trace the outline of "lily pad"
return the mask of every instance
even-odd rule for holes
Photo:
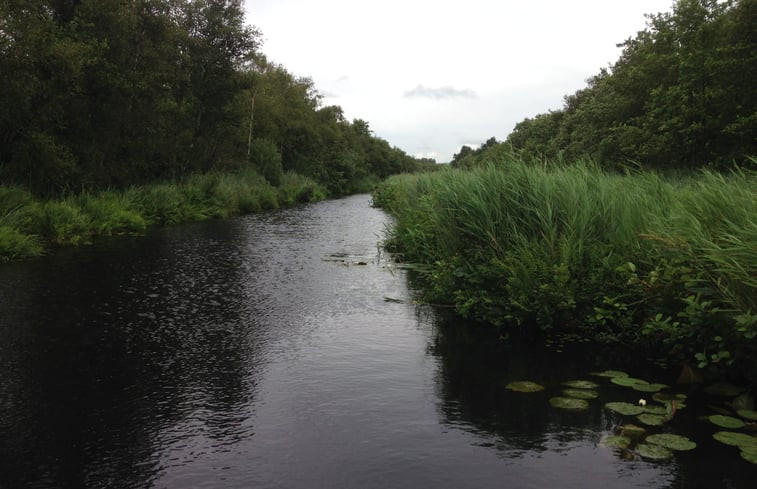
[[[646,435],[647,430],[645,428],[635,425],[631,424],[627,424],[620,427],[620,432],[622,436],[628,437],[634,439],[638,439]]]
[[[757,411],[745,409],[737,410],[737,414],[742,418],[752,421],[757,421]]]
[[[582,389],[566,389],[562,391],[564,396],[579,399],[584,399],[588,400],[592,399],[596,399],[599,395],[596,391],[592,390]]]
[[[746,449],[752,450],[753,449],[757,449],[757,437],[752,436],[744,433],[721,431],[713,434],[713,438],[722,443],[733,446],[737,446],[743,450]]]
[[[606,370],[602,372],[594,372],[590,374],[592,375],[602,377],[610,378],[621,377],[628,377],[630,376],[626,372],[614,370]]]
[[[633,389],[640,392],[658,392],[664,389],[669,387],[668,385],[657,383],[651,383],[647,384],[634,384],[630,386]]]
[[[673,434],[655,434],[649,436],[645,439],[646,443],[662,446],[674,451],[685,451],[694,449],[697,445],[687,437]]]
[[[625,387],[631,387],[641,385],[646,385],[650,383],[641,379],[630,377],[614,377],[609,380],[613,383]]]
[[[753,464],[757,464],[757,448],[745,448],[741,450],[741,457],[745,460]]]
[[[728,416],[717,414],[709,416],[709,421],[716,425],[724,428],[733,429],[739,429],[744,427],[745,423],[740,419]]]
[[[665,407],[656,405],[646,405],[648,406],[644,406],[644,412],[646,413],[660,415],[667,415],[669,410]]]
[[[668,393],[656,393],[651,397],[656,401],[665,403],[670,402],[674,400],[679,401],[684,401],[687,399],[687,395],[679,393],[674,394]]]
[[[645,425],[652,426],[661,426],[669,420],[669,417],[665,415],[652,414],[648,413],[642,413],[635,418]]]
[[[745,390],[741,387],[725,383],[717,383],[704,388],[705,393],[716,396],[733,397],[737,396]]]
[[[586,400],[567,397],[554,397],[549,400],[550,405],[556,408],[564,409],[569,410],[581,410],[588,409],[589,404]]]
[[[644,412],[644,407],[624,402],[610,402],[605,404],[605,408],[622,415],[636,415],[640,414]]]
[[[591,389],[595,389],[599,387],[599,385],[593,382],[586,380],[573,380],[571,381],[567,381],[562,383],[562,385],[575,389],[585,389],[589,390]]]
[[[517,381],[509,383],[505,388],[516,392],[529,393],[537,392],[545,389],[544,387],[536,383],[529,381]]]
[[[666,448],[659,445],[650,444],[646,443],[640,443],[636,448],[640,456],[647,459],[658,461],[666,460],[672,458],[673,454],[670,450]]]
[[[632,443],[632,439],[624,436],[614,436],[608,436],[601,440],[600,445],[604,447],[625,449],[629,447]]]

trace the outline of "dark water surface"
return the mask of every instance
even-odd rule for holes
[[[590,410],[578,413],[559,411],[546,404],[564,379],[585,378],[590,368],[621,368],[610,358],[584,354],[546,353],[541,349],[506,348],[443,317],[432,309],[411,305],[407,273],[395,268],[376,248],[389,218],[369,206],[369,196],[357,196],[279,212],[159,230],[146,237],[110,239],[88,248],[61,251],[43,259],[0,267],[0,488],[556,488],[753,487],[756,471],[730,447],[716,446],[706,426],[693,434],[700,447],[664,463],[624,460],[598,442],[620,421],[594,401]],[[545,382],[546,392],[528,395],[504,390],[509,381],[522,379]],[[623,400],[628,392],[603,385],[605,400]],[[385,297],[409,302],[386,302]]]

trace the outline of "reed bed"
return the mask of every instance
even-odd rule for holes
[[[100,236],[144,233],[148,227],[219,218],[254,212],[318,200],[326,198],[326,190],[309,178],[289,173],[283,175],[277,187],[272,186],[262,177],[253,171],[245,171],[233,174],[211,174],[194,176],[181,183],[165,183],[131,188],[121,191],[108,191],[71,195],[57,200],[39,201],[23,189],[12,187],[0,187],[0,263],[41,255],[52,246],[65,246],[85,244]]]
[[[652,172],[606,173],[587,160],[571,165],[523,162],[511,155],[484,166],[468,170],[450,170],[429,174],[392,177],[374,192],[374,202],[398,218],[385,243],[400,259],[422,265],[429,301],[453,304],[463,316],[499,326],[506,334],[559,334],[597,341],[622,343],[660,349],[671,359],[695,363],[702,368],[755,373],[757,314],[757,173],[739,170],[728,174],[702,172],[672,179]]]

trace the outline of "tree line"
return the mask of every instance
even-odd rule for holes
[[[587,86],[564,98],[564,107],[520,121],[503,143],[490,144],[477,150],[463,148],[452,160],[453,166],[465,167],[490,157],[492,152],[513,149],[530,158],[571,161],[588,156],[607,169],[635,165],[661,169],[672,169],[704,167],[725,168],[744,163],[757,153],[757,93],[753,85],[757,75],[757,0],[677,0],[670,12],[648,15],[647,28],[620,44],[623,52],[615,63],[587,80]]]
[[[268,61],[261,51],[261,32],[246,24],[240,0],[4,0],[0,5],[0,166],[0,184],[21,186],[43,196],[107,188],[119,188],[156,181],[181,180],[195,173],[237,170],[253,166],[275,185],[283,172],[296,171],[325,183],[334,194],[352,191],[361,182],[430,166],[428,162],[416,160],[373,134],[365,120],[347,121],[339,106],[323,106],[311,79],[296,77],[281,66]]]

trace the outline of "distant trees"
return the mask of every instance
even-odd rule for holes
[[[673,6],[672,12],[649,15],[648,28],[621,44],[623,53],[614,65],[589,79],[587,87],[565,98],[563,108],[519,122],[505,142],[528,156],[573,159],[587,154],[606,166],[622,165],[631,161],[658,167],[729,166],[733,161],[742,162],[750,155],[757,154],[757,94],[753,80],[757,79],[757,3],[753,0],[679,0]]]
[[[379,176],[416,167],[414,159],[369,134],[345,121],[339,107],[320,107],[320,99],[310,79],[295,78],[282,67],[269,64],[260,50],[260,32],[246,25],[240,0],[2,0],[0,10],[0,184],[18,184],[42,195],[109,187],[119,187],[161,179],[181,179],[192,173],[221,169],[228,170],[251,164],[261,165],[261,172],[275,181],[277,157],[282,171],[292,170],[322,178],[326,183],[360,177],[361,173]],[[248,141],[263,146],[248,157]]]

